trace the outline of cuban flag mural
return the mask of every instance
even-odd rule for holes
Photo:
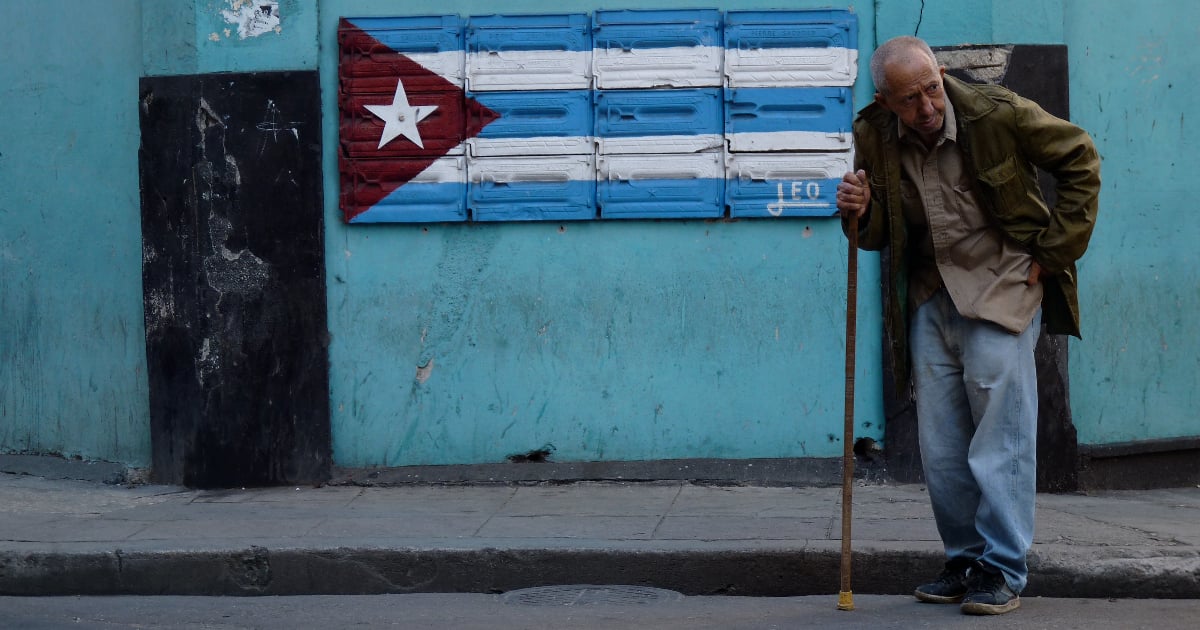
[[[857,69],[857,21],[846,11],[621,10],[590,14],[343,18],[339,27],[339,139],[340,207],[351,223],[832,216],[836,183],[851,166],[851,90]]]

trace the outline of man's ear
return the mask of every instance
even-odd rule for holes
[[[891,112],[891,108],[889,107],[885,97],[881,92],[876,91],[874,95],[874,102],[878,104]]]

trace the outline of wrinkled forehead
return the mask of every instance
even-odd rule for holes
[[[885,72],[890,72],[894,69],[904,69],[911,72],[917,72],[921,70],[928,70],[935,73],[939,65],[936,59],[932,58],[922,49],[915,47],[908,47],[896,51],[886,59],[884,66]]]
[[[894,92],[921,86],[929,82],[940,79],[939,66],[922,51],[914,50],[906,51],[890,58],[884,65],[884,72],[889,91]]]

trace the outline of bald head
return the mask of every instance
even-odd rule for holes
[[[889,40],[879,46],[873,54],[870,61],[870,71],[872,80],[878,92],[885,95],[888,91],[887,76],[886,68],[894,64],[901,63],[907,65],[912,65],[916,63],[928,63],[934,68],[938,67],[937,60],[928,44],[920,38],[909,36],[900,36]]]

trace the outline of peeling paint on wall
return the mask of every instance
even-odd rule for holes
[[[417,383],[422,384],[428,380],[432,372],[434,364],[434,359],[430,358],[427,363],[417,366],[416,371],[415,379]]]
[[[279,4],[277,0],[226,0],[230,8],[221,10],[221,15],[226,22],[237,26],[239,39],[245,39],[249,37],[256,37],[271,32],[279,33],[282,31],[279,10]],[[230,37],[230,31],[226,28],[225,36]]]

